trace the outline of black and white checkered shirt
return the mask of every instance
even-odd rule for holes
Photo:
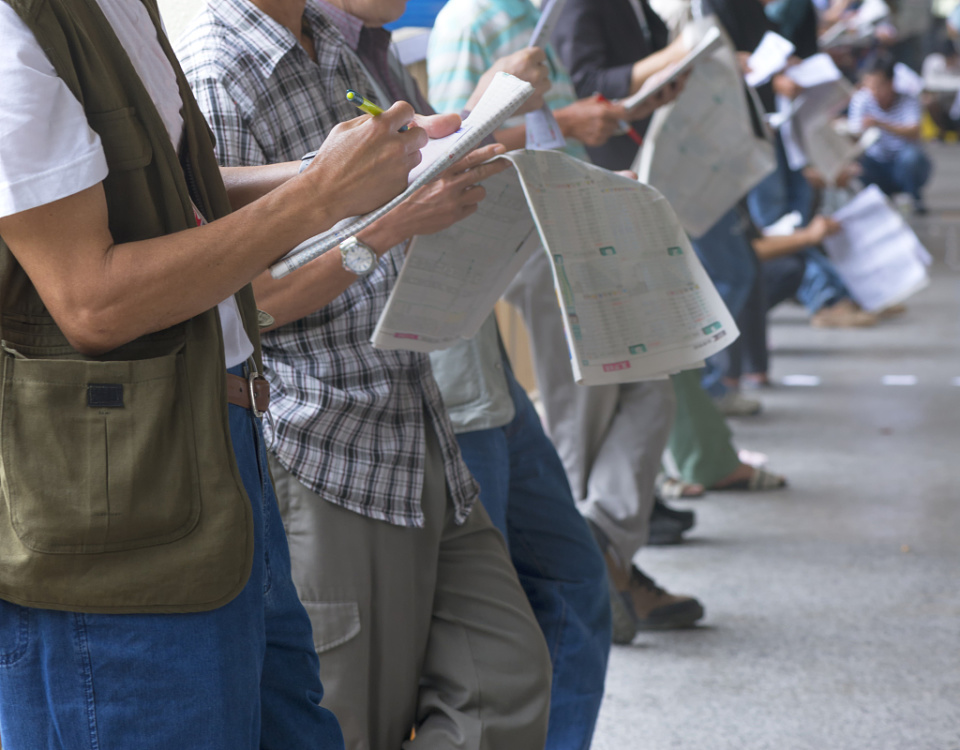
[[[374,273],[356,282],[327,307],[263,336],[263,352],[273,395],[271,410],[276,426],[267,434],[281,464],[323,499],[368,517],[403,526],[423,526],[421,499],[425,456],[425,412],[430,417],[442,445],[448,486],[461,523],[467,516],[478,489],[463,461],[426,354],[376,350],[368,342],[404,261],[402,245],[387,252]],[[351,41],[309,0],[303,20],[316,46],[318,62],[312,61],[289,30],[245,0],[212,0],[177,44],[181,63],[216,137],[218,158],[224,166],[260,165],[295,160],[317,147],[336,124],[360,114],[345,98],[346,89],[354,89],[373,100],[381,99],[364,69],[377,76],[381,91],[392,93],[414,85],[410,79],[383,81],[389,34],[382,30],[362,30],[358,21]],[[364,55],[372,40],[384,55]],[[397,65],[393,76],[407,76]]]

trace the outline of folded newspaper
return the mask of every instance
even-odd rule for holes
[[[656,189],[557,152],[527,150],[503,155],[515,167],[484,182],[488,194],[476,213],[441,233],[416,238],[371,340],[376,348],[434,351],[475,335],[516,273],[534,252],[545,252],[550,256],[576,382],[588,385],[646,380],[695,367],[733,342],[740,332],[692,249],[688,239],[670,205]]]
[[[519,108],[533,92],[533,87],[528,83],[506,73],[498,72],[477,105],[455,133],[443,138],[431,140],[422,150],[422,162],[410,172],[408,188],[395,198],[374,211],[359,217],[353,217],[340,222],[330,231],[311,239],[294,249],[270,269],[273,278],[282,278],[376,221],[477,147],[484,138],[495,130]]]
[[[642,147],[632,167],[642,181],[658,189],[669,201],[686,230],[694,237],[702,236],[753,187],[776,168],[775,154],[766,133],[757,134],[759,105],[752,90],[746,91],[732,44],[711,16],[687,25],[685,32],[706,39],[720,33],[721,41],[707,56],[704,62],[695,66],[683,90],[675,102],[658,109],[653,116]]]

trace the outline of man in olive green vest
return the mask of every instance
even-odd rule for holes
[[[203,748],[207,750],[343,747],[338,722],[319,705],[322,693],[310,624],[292,586],[287,548],[266,464],[259,419],[270,398],[260,371],[258,315],[248,283],[292,247],[348,216],[369,211],[401,192],[428,136],[452,132],[458,118],[425,118],[405,132],[397,132],[414,118],[412,107],[399,103],[378,118],[359,118],[334,130],[309,168],[297,177],[299,162],[244,170],[218,170],[209,133],[163,33],[154,0],[5,0],[0,6],[0,416],[0,739],[5,750],[57,748]]]

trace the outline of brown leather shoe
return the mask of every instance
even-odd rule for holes
[[[671,594],[658,586],[654,581],[634,566],[632,569],[628,588],[620,593],[621,598],[630,606],[635,616],[638,630],[655,630],[689,628],[694,626],[704,615],[704,609],[700,602],[693,597]]]
[[[878,320],[877,316],[863,310],[849,298],[845,298],[831,306],[822,309],[812,316],[810,322],[813,327],[824,328],[836,328],[869,327],[876,325]]]

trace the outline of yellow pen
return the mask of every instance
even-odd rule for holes
[[[360,110],[375,117],[383,114],[383,110],[378,106],[355,91],[348,89],[346,93],[346,98]],[[398,132],[404,132],[409,128],[405,124]]]

